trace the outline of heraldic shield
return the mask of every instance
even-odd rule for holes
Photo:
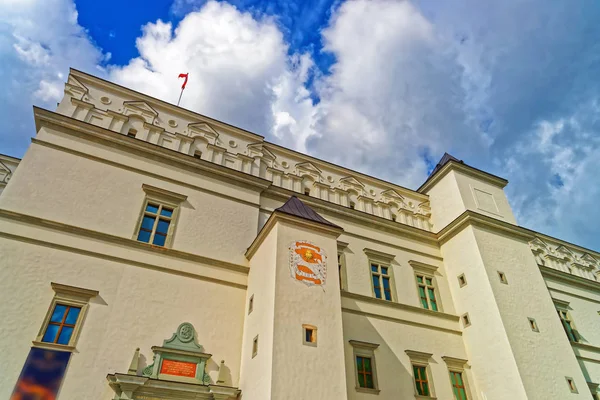
[[[326,282],[327,270],[327,257],[323,249],[308,241],[295,241],[290,244],[289,250],[290,254],[290,270],[292,278],[309,286],[315,285],[324,287]]]

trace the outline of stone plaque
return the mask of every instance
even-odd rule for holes
[[[167,359],[163,359],[160,372],[162,374],[194,378],[196,376],[196,372],[197,364],[190,362],[179,361]]]

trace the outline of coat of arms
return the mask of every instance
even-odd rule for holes
[[[296,280],[304,283],[309,286],[315,285],[320,286],[324,286],[326,281],[327,269],[327,257],[323,249],[307,241],[295,241],[290,244],[289,250],[290,252],[290,270],[292,278]]]

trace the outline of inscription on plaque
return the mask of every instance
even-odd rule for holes
[[[163,359],[160,372],[162,374],[194,378],[196,375],[196,371],[197,365],[196,363],[177,361],[175,360]]]

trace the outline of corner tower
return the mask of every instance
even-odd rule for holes
[[[326,220],[295,197],[291,197],[284,205],[274,211],[246,253],[250,266],[243,340],[240,385],[245,400],[263,400],[274,399],[303,400],[312,398],[327,399],[347,399],[342,327],[341,304],[338,271],[336,263],[337,247],[336,239],[342,232],[342,228]]]
[[[559,320],[553,303],[529,245],[534,233],[518,226],[503,189],[509,181],[471,167],[446,153],[419,191],[430,196],[434,228],[438,235],[442,254],[456,311],[462,318],[463,337],[479,392],[486,400],[523,399],[584,399],[590,396],[584,389],[574,394],[569,379],[579,388],[586,388],[587,384]],[[459,283],[459,275],[464,283]]]

